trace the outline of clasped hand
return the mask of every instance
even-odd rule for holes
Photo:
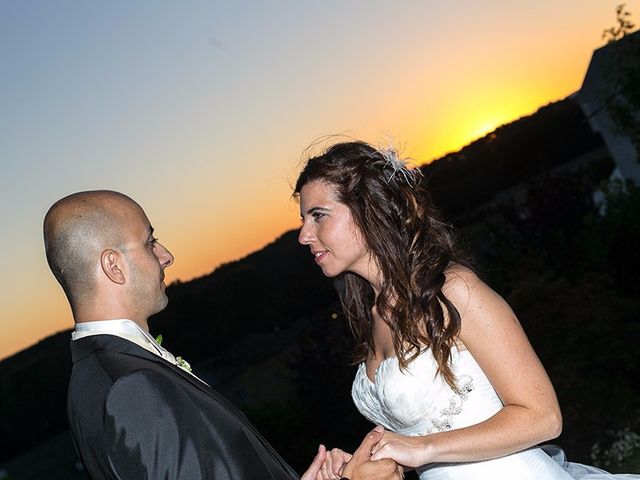
[[[425,459],[425,448],[423,440],[417,437],[409,437],[392,433],[394,432],[384,431],[381,439],[372,447],[370,459],[373,463],[385,459],[390,459],[399,465],[410,468],[414,468],[428,463]],[[344,467],[352,460],[352,455],[338,448],[327,451],[326,457],[321,472],[323,474],[320,478],[325,480],[329,479],[333,480],[341,478],[344,474]]]
[[[411,468],[415,468],[431,462],[427,455],[424,437],[413,437],[401,435],[391,432],[385,431],[383,437],[372,449],[371,460],[391,459],[400,465]]]
[[[371,454],[373,449],[382,439],[385,433],[383,427],[377,427],[368,434],[353,455],[336,448],[326,452],[322,446],[312,464],[302,477],[302,480],[333,480],[345,477],[351,480],[401,480],[403,476],[403,468],[389,458],[373,461]]]
[[[376,469],[377,463],[392,460],[399,478],[403,477],[404,467],[414,468],[425,464],[423,443],[420,438],[409,437],[386,431],[381,427],[377,427],[370,435],[377,431],[381,437],[371,447],[368,461],[370,469],[367,475],[361,478],[389,478]],[[352,455],[338,448],[326,452],[325,460],[317,480],[334,480],[344,477],[352,478],[347,474],[348,466],[358,452]]]

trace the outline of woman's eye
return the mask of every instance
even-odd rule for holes
[[[324,213],[319,212],[315,212],[313,215],[314,220],[318,221],[322,219],[325,215]]]

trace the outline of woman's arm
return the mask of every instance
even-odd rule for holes
[[[435,462],[456,462],[475,461],[493,458],[520,451],[544,441],[557,437],[560,433],[562,423],[560,410],[552,384],[512,310],[504,300],[466,268],[455,265],[448,273],[443,292],[459,311],[462,320],[460,339],[473,356],[502,400],[504,407],[492,417],[476,425],[421,437],[406,437],[386,432],[384,437],[374,449],[373,459],[392,458],[401,464],[413,467]]]

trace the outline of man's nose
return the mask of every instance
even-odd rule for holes
[[[174,258],[170,251],[165,247],[161,244],[158,244],[159,250],[158,259],[160,263],[164,268],[168,267],[173,264]]]

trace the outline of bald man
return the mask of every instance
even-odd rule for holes
[[[163,271],[173,263],[174,257],[153,235],[154,230],[141,207],[126,195],[111,191],[91,191],[73,194],[55,202],[44,219],[44,237],[47,262],[68,298],[76,325],[71,344],[73,365],[68,394],[68,416],[71,432],[79,455],[91,479],[180,479],[289,480],[298,478],[296,474],[236,408],[190,372],[189,368],[155,342],[148,330],[147,319],[167,306]],[[343,471],[346,479],[399,479],[400,473],[393,461],[370,461],[371,449],[383,434],[375,429],[365,439]],[[302,480],[337,478],[322,467],[327,452],[321,447]]]

